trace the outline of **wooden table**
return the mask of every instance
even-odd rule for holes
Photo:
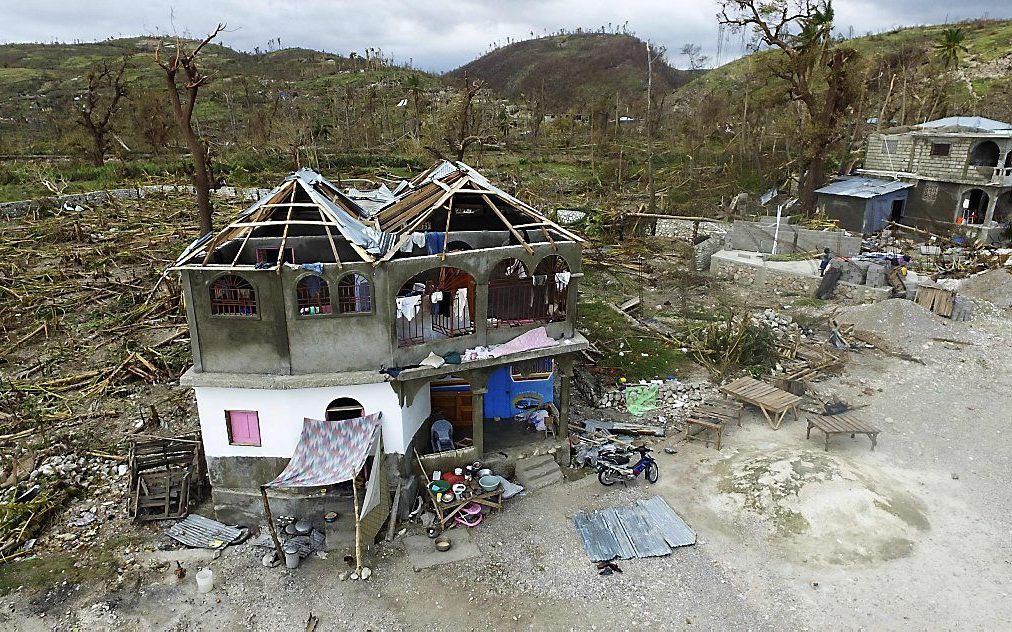
[[[455,523],[454,519],[468,503],[474,503],[489,507],[496,511],[500,511],[503,507],[502,498],[504,490],[501,483],[495,490],[487,492],[475,484],[470,488],[475,494],[462,500],[458,499],[451,503],[442,503],[430,489],[428,492],[438,519],[440,530],[444,530]]]
[[[847,413],[842,413],[835,415],[821,415],[809,417],[806,438],[810,438],[812,427],[818,428],[825,433],[825,450],[828,451],[830,436],[837,434],[850,434],[853,439],[856,434],[865,434],[871,439],[871,450],[875,449],[877,442],[877,436],[881,431],[869,425],[854,415]]]
[[[742,405],[719,402],[704,402],[689,412],[685,420],[684,440],[688,441],[695,438],[690,435],[690,426],[700,426],[704,433],[709,432],[715,434],[715,447],[718,451],[721,446],[722,431],[725,424],[732,421],[736,422],[739,427],[741,426]],[[704,439],[708,448],[710,441],[708,433]]]
[[[796,404],[801,401],[800,397],[753,378],[746,376],[718,388],[721,392],[733,398],[758,407],[774,429],[778,429],[782,422],[787,412],[793,412],[794,418],[798,418]]]

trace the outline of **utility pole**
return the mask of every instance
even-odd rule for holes
[[[649,42],[645,43],[647,59],[647,97],[646,120],[647,150],[647,168],[649,203],[649,213],[656,213],[656,192],[653,161],[653,141],[652,104],[652,55]]]

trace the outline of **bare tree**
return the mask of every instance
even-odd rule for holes
[[[165,108],[165,93],[159,90],[132,91],[129,97],[131,104],[131,116],[134,131],[142,138],[155,154],[159,154],[172,139],[175,125],[172,113]]]
[[[708,64],[710,60],[709,56],[701,54],[701,49],[700,45],[693,43],[686,43],[681,50],[681,55],[685,56],[689,63],[689,70],[696,71],[703,69]]]
[[[174,54],[166,61],[161,58],[162,41],[155,50],[155,63],[164,70],[167,89],[174,117],[191,154],[193,165],[191,176],[196,195],[202,234],[212,231],[212,206],[210,198],[212,175],[210,147],[206,139],[200,137],[194,127],[193,116],[199,89],[208,84],[210,78],[201,72],[197,64],[197,58],[203,48],[225,29],[225,24],[219,23],[213,32],[206,37],[191,50],[187,50],[187,45],[181,38],[176,38]],[[181,69],[185,76],[178,76]]]
[[[814,212],[816,198],[815,191],[825,178],[827,152],[840,134],[842,120],[856,97],[857,52],[850,48],[835,45],[832,38],[833,10],[830,0],[720,0],[719,22],[735,29],[751,28],[760,42],[779,51],[780,55],[770,58],[770,73],[784,81],[787,88],[787,98],[802,105],[800,123],[803,167],[800,198],[802,210],[808,213]]]
[[[459,106],[456,113],[456,117],[451,123],[450,128],[444,140],[455,155],[457,161],[462,161],[469,146],[475,143],[492,142],[493,138],[487,138],[476,133],[476,124],[474,114],[474,101],[479,92],[483,89],[484,83],[480,81],[469,82],[465,74],[463,80],[464,88],[459,98]]]
[[[79,96],[80,110],[76,122],[86,130],[92,141],[91,158],[93,165],[102,166],[109,147],[109,138],[112,134],[113,117],[121,108],[121,99],[128,94],[124,75],[128,62],[128,57],[124,56],[119,63],[112,66],[105,61],[87,75],[88,84],[84,93]]]

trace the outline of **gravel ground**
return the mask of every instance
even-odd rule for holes
[[[414,573],[398,541],[381,548],[369,582],[339,581],[342,559],[311,559],[296,571],[262,568],[258,553],[246,546],[232,547],[211,564],[222,583],[211,595],[196,595],[191,574],[180,582],[167,569],[144,566],[111,590],[106,586],[63,587],[58,603],[41,611],[25,596],[7,597],[9,629],[304,630],[308,613],[318,614],[321,630],[476,629],[559,630],[632,629],[647,625],[659,629],[844,629],[848,630],[1007,629],[1012,625],[1012,506],[1007,482],[1012,469],[1012,436],[1007,423],[1012,397],[1011,321],[998,312],[984,310],[970,323],[934,323],[960,344],[937,341],[935,328],[900,319],[912,305],[858,308],[886,339],[899,333],[916,361],[868,349],[850,353],[842,376],[827,376],[814,387],[860,407],[857,413],[883,430],[873,453],[866,438],[836,437],[826,453],[818,430],[806,441],[804,415],[774,431],[750,411],[742,427],[728,429],[721,452],[669,438],[656,445],[662,481],[605,489],[590,475],[515,500],[472,533],[483,554],[471,560]],[[661,494],[699,535],[699,542],[663,558],[619,562],[624,573],[601,577],[589,562],[570,521],[575,511],[629,503],[648,494]],[[662,445],[676,446],[678,454],[664,454]]]

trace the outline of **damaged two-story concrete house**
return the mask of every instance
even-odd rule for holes
[[[193,365],[180,382],[194,389],[217,518],[229,522],[249,523],[261,520],[260,486],[278,476],[295,453],[305,419],[336,421],[380,413],[383,465],[372,469],[391,477],[418,469],[414,453],[432,453],[429,426],[435,416],[451,421],[454,458],[463,463],[479,459],[495,440],[485,432],[487,422],[553,399],[559,414],[559,437],[566,437],[572,356],[588,346],[575,327],[582,239],[460,162],[442,162],[394,190],[344,193],[318,173],[304,169],[291,175],[222,230],[195,241],[177,260],[191,339]],[[272,492],[271,502],[290,515],[319,514],[321,489]]]
[[[909,224],[929,226],[934,223],[955,223],[971,229],[978,229],[981,237],[995,237],[1012,212],[1012,124],[979,117],[949,117],[911,126],[891,129],[869,135],[863,167],[857,170],[858,176],[846,177],[817,191],[819,207],[848,230],[871,232],[879,230],[890,220]]]

